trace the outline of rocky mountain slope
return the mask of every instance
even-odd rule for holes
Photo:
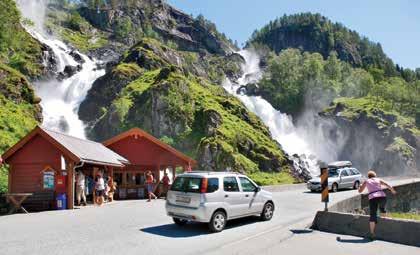
[[[30,36],[20,24],[21,17],[14,1],[10,0],[5,0],[0,2],[0,154],[14,144],[37,124],[42,121],[41,107],[39,105],[40,100],[35,94],[31,84],[28,78],[35,79],[47,75],[53,67],[53,59],[48,58],[48,48]],[[7,169],[4,167],[0,167],[0,193],[6,191],[7,187]]]
[[[271,137],[267,128],[255,115],[251,113],[236,99],[228,95],[220,85],[226,77],[237,80],[242,74],[241,65],[244,61],[241,56],[231,52],[234,48],[230,41],[217,31],[214,25],[202,17],[193,18],[173,8],[161,1],[134,1],[130,6],[121,4],[112,9],[98,12],[86,6],[77,9],[83,19],[87,22],[104,34],[108,33],[108,43],[101,48],[90,50],[91,54],[107,50],[112,52],[112,45],[124,43],[131,47],[122,53],[114,52],[118,57],[107,63],[107,73],[95,82],[79,109],[79,116],[88,126],[88,135],[91,139],[102,140],[135,126],[142,128],[178,149],[198,160],[200,169],[211,170],[221,170],[230,169],[251,174],[261,183],[294,182],[292,165],[286,157],[280,146]],[[123,39],[119,37],[122,19],[125,23],[126,35]]]
[[[394,64],[383,52],[379,44],[374,43],[338,23],[334,23],[318,14],[305,13],[283,17],[271,22],[260,30],[256,31],[248,43],[248,47],[254,47],[263,56],[261,65],[266,69],[260,84],[249,84],[243,89],[249,94],[261,96],[271,103],[276,109],[293,115],[298,128],[307,129],[310,134],[312,129],[319,129],[327,122],[329,128],[323,131],[324,138],[335,143],[338,156],[337,160],[352,160],[355,165],[365,172],[370,168],[374,168],[382,174],[389,175],[419,173],[419,134],[420,72],[402,68]]]
[[[322,118],[332,119],[336,123],[337,127],[346,139],[340,157],[350,159],[359,164],[362,169],[374,168],[382,175],[394,176],[399,175],[414,175],[419,174],[420,158],[420,131],[411,120],[396,113],[387,112],[375,106],[373,102],[368,99],[354,99],[342,98],[336,100],[332,105],[321,113]],[[333,135],[329,139],[336,139]]]

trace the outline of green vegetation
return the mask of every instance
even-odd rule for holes
[[[365,97],[363,98],[341,98],[335,99],[332,105],[323,111],[327,113],[330,112],[330,113],[340,105],[342,109],[340,112],[340,116],[348,119],[349,120],[354,120],[359,118],[363,115],[375,121],[376,125],[381,129],[393,125],[400,127],[402,129],[407,130],[411,132],[415,135],[419,132],[418,127],[416,127],[415,121],[413,117],[405,116],[401,114],[397,111],[391,109],[391,103],[387,101],[383,100],[377,102],[372,99],[373,98]],[[398,142],[394,145],[398,145],[399,138],[397,137],[395,142]]]
[[[283,50],[289,48],[298,48],[310,52],[317,52],[323,55],[324,59],[328,57],[332,51],[337,52],[339,59],[351,64],[355,67],[361,67],[366,70],[375,69],[379,69],[383,71],[384,75],[388,77],[399,76],[403,77],[406,81],[410,82],[416,79],[420,79],[420,69],[415,72],[409,69],[405,69],[397,65],[394,65],[393,61],[384,53],[380,44],[369,41],[369,39],[360,35],[355,31],[349,29],[339,23],[334,23],[327,18],[319,14],[305,13],[302,13],[289,16],[285,15],[271,22],[259,30],[254,32],[247,45],[266,45],[271,49],[278,53]]]
[[[287,49],[276,55],[272,53],[268,55],[268,66],[267,71],[260,83],[261,95],[272,103],[274,107],[283,111],[294,114],[302,110],[305,103],[310,105],[325,104],[335,98],[342,97],[365,98],[354,103],[361,104],[362,108],[367,107],[375,107],[387,112],[394,112],[411,119],[415,118],[417,106],[420,100],[420,80],[408,82],[399,77],[386,77],[378,70],[370,72],[359,68],[354,68],[349,64],[339,60],[333,51],[325,61],[319,53],[302,52],[296,49]]]
[[[399,219],[404,219],[420,221],[420,214],[416,213],[388,213],[388,217]]]
[[[71,5],[60,5],[59,3],[57,8],[52,7],[48,10],[47,14],[46,27],[62,38],[64,42],[68,43],[85,53],[89,51],[104,47],[109,44],[108,35],[106,32],[96,29],[78,13],[75,6]]]
[[[136,77],[140,76],[143,72],[143,70],[135,63],[121,63],[114,67],[115,68],[111,71],[115,74],[113,75],[117,75],[120,77],[129,78]]]
[[[44,68],[42,64],[42,45],[28,34],[21,25],[21,16],[19,10],[17,9],[15,1],[11,0],[4,0],[0,2],[0,63],[4,63],[9,66],[18,70],[22,73],[31,77],[38,77],[42,75]]]
[[[296,181],[288,172],[272,173],[260,172],[256,172],[249,175],[258,185],[262,185],[262,186],[266,185],[279,184],[292,184],[296,183]]]
[[[6,150],[13,145],[31,130],[38,122],[36,118],[40,111],[39,107],[33,104],[37,101],[33,91],[25,77],[17,71],[0,63],[0,155]],[[4,166],[0,168],[0,193],[3,193],[7,191],[7,168]]]

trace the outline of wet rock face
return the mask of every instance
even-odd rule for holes
[[[74,60],[80,64],[81,64],[85,63],[85,61],[82,57],[77,51],[73,50],[68,54],[73,57]]]
[[[396,116],[377,111],[372,112],[373,116],[369,116],[365,113],[361,113],[353,119],[348,119],[340,114],[347,107],[342,104],[337,104],[331,113],[321,113],[322,118],[332,119],[336,124],[338,129],[344,133],[345,140],[341,150],[338,155],[342,159],[350,160],[361,172],[365,173],[370,169],[374,169],[379,175],[386,176],[407,175],[419,173],[420,159],[420,137],[408,129],[399,126],[396,121]],[[335,139],[332,135],[330,139]]]
[[[42,50],[42,60],[44,68],[43,74],[44,78],[52,77],[56,74],[57,70],[57,58],[54,53],[52,49],[48,46],[44,44],[40,43]]]
[[[57,76],[57,79],[61,81],[72,76],[78,72],[82,69],[82,66],[80,65],[75,66],[67,65],[62,72],[59,72]]]
[[[220,114],[217,111],[213,110],[209,110],[204,112],[204,119],[207,124],[205,128],[205,132],[206,136],[214,136],[216,133],[217,128],[222,124],[222,118]]]

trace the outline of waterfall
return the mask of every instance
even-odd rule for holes
[[[243,75],[237,82],[232,82],[227,78],[223,84],[224,89],[239,99],[247,108],[258,116],[270,130],[272,136],[282,147],[294,164],[295,169],[299,172],[309,171],[312,174],[318,174],[319,170],[317,158],[309,145],[302,137],[299,133],[299,129],[295,127],[292,117],[275,109],[268,101],[259,96],[250,96],[242,92],[242,86],[252,83],[258,82],[262,76],[262,71],[259,65],[260,60],[258,55],[254,52],[249,50],[242,50],[238,52],[245,60],[245,64],[242,65]]]
[[[17,2],[22,14],[22,16],[33,21],[34,25],[26,28],[31,35],[42,43],[50,47],[54,54],[57,64],[57,74],[63,74],[64,69],[67,67],[73,68],[75,73],[69,77],[65,76],[59,79],[55,78],[34,82],[34,86],[36,93],[41,99],[41,104],[43,111],[43,126],[81,138],[85,138],[85,126],[78,116],[78,109],[80,104],[86,96],[94,81],[101,76],[105,74],[105,70],[98,68],[100,61],[92,59],[74,49],[69,48],[65,43],[44,31],[44,25],[45,11],[47,0],[18,0]],[[74,56],[79,56],[76,60]]]

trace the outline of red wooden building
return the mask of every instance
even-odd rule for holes
[[[144,131],[138,128],[133,128],[102,143],[113,151],[125,157],[130,162],[125,167],[114,171],[114,179],[118,184],[117,198],[141,198],[144,196],[145,180],[145,172],[149,170],[152,172],[156,180],[161,180],[165,171],[173,178],[176,170],[180,168],[186,172],[196,165],[196,161],[192,159],[156,138]]]
[[[76,170],[83,170],[87,175],[95,176],[97,171],[102,171],[107,176],[116,181],[118,186],[117,197],[122,198],[138,198],[144,196],[144,171],[151,170],[158,181],[162,178],[163,170],[169,171],[171,176],[175,175],[174,170],[178,167],[188,170],[195,166],[196,162],[190,158],[142,130],[137,128],[128,131],[106,141],[103,144],[66,135],[40,127],[37,127],[26,136],[3,154],[3,161],[9,165],[9,193],[31,193],[35,194],[44,193],[67,193],[67,208],[73,208],[75,192],[74,175]]]

